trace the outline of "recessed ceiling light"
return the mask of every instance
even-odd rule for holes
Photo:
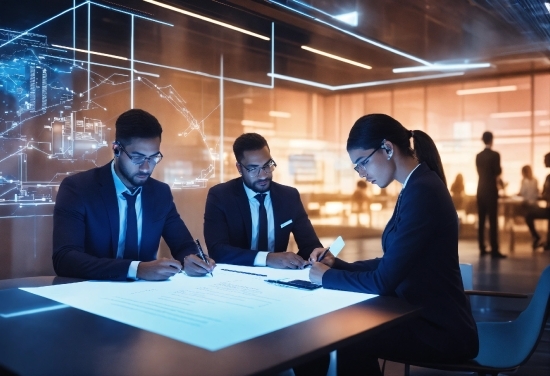
[[[322,51],[306,46],[301,46],[301,48],[311,52],[337,60],[350,64],[361,67],[367,69],[372,69],[372,67],[368,65],[364,64],[348,59],[332,54]]]
[[[232,25],[207,17],[194,13],[166,4],[153,0],[143,0],[143,1],[183,14],[196,18],[227,28],[249,35],[265,40],[269,41],[270,38]]]
[[[505,86],[487,87],[483,88],[467,89],[457,90],[456,93],[458,95],[466,95],[483,94],[487,93],[506,92],[516,91],[518,86],[514,85],[507,85],[509,86]]]
[[[290,118],[291,116],[291,114],[287,112],[279,111],[269,111],[269,116],[271,117],[286,118]]]
[[[492,65],[489,63],[475,63],[471,64],[433,64],[426,66],[407,67],[403,68],[397,68],[393,69],[393,73],[404,73],[419,72],[438,71],[461,70],[473,69],[486,68]]]

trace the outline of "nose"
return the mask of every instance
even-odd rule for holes
[[[152,170],[150,161],[148,160],[150,159],[145,159],[144,161],[139,167],[140,172],[145,172],[149,173],[151,169]]]

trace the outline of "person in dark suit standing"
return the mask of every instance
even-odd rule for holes
[[[489,231],[491,250],[491,257],[496,258],[503,258],[507,257],[499,252],[498,231],[498,188],[497,181],[502,171],[500,163],[500,155],[491,149],[493,144],[493,134],[487,131],[482,134],[482,139],[485,145],[485,149],[476,156],[476,164],[479,180],[477,190],[478,222],[478,237],[480,256],[488,254],[485,244],[485,220],[487,216],[489,220]]]
[[[208,265],[196,256],[197,248],[187,228],[177,212],[169,186],[150,177],[154,168],[162,159],[160,148],[162,127],[154,116],[142,110],[132,109],[119,116],[116,122],[116,140],[113,144],[114,159],[106,165],[83,172],[65,178],[60,185],[54,209],[53,248],[53,264],[55,272],[60,276],[100,280],[166,280],[183,268],[188,275],[199,276],[211,272],[216,265],[211,258]],[[166,240],[174,259],[156,259],[161,236]]]
[[[310,280],[326,288],[397,297],[421,308],[420,317],[384,331],[375,337],[338,350],[338,375],[381,375],[378,358],[408,361],[452,362],[474,358],[478,352],[478,335],[468,298],[464,293],[458,258],[458,218],[449,192],[439,154],[433,140],[425,133],[419,130],[409,131],[393,118],[383,114],[371,114],[359,118],[350,131],[346,149],[360,176],[382,188],[396,180],[403,185],[392,216],[382,235],[383,257],[351,263],[335,258],[330,252],[318,263],[322,252],[314,251],[311,255]],[[411,137],[414,142],[414,150],[410,143]]]
[[[307,260],[312,251],[317,248],[323,249],[304,208],[297,189],[272,182],[272,175],[277,165],[271,156],[269,147],[265,138],[256,133],[247,133],[238,137],[234,142],[233,149],[236,160],[236,167],[241,177],[216,185],[209,190],[206,202],[204,221],[204,238],[210,254],[219,262],[251,266],[267,266],[277,268],[302,268],[308,264]],[[299,249],[298,253],[286,252],[291,232],[293,234]]]

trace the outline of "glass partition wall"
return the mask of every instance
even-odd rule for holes
[[[309,86],[284,87],[270,75],[276,71],[274,31],[277,25],[247,14],[257,36],[245,34],[151,4],[140,4],[141,11],[86,1],[39,2],[24,0],[13,2],[13,13],[0,15],[0,231],[4,264],[0,269],[0,278],[51,274],[51,235],[53,207],[59,183],[67,176],[111,161],[115,119],[129,108],[142,108],[154,114],[164,127],[161,149],[164,157],[152,176],[171,185],[177,208],[195,237],[202,238],[204,203],[209,186],[238,177],[232,150],[233,140],[244,132],[258,132],[266,137],[278,166],[274,173],[275,181],[297,187],[315,225],[383,227],[392,210],[400,186],[396,183],[384,190],[369,185],[364,193],[366,205],[358,211],[351,198],[359,179],[344,149],[349,129],[357,118],[368,113],[388,113],[410,128],[423,130],[432,136],[438,145],[450,185],[459,172],[464,176],[467,196],[475,194],[476,184],[475,155],[482,149],[481,134],[488,129],[496,135],[494,149],[501,153],[506,195],[518,193],[523,165],[530,164],[541,186],[548,171],[544,168],[543,155],[550,151],[550,74],[529,74],[514,77],[425,83],[414,86],[380,86],[361,91],[345,92],[312,91]],[[507,86],[507,92],[488,92],[472,90]]]

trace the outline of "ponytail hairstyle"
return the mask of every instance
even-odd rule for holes
[[[384,114],[370,114],[361,117],[355,123],[350,131],[347,142],[347,151],[358,149],[374,149],[379,147],[384,140],[390,141],[404,154],[415,158],[421,163],[426,163],[430,169],[437,173],[446,186],[446,180],[440,156],[435,144],[429,135],[424,132],[419,130],[409,131],[403,125],[393,118]],[[411,148],[409,138],[413,138],[414,149]]]

